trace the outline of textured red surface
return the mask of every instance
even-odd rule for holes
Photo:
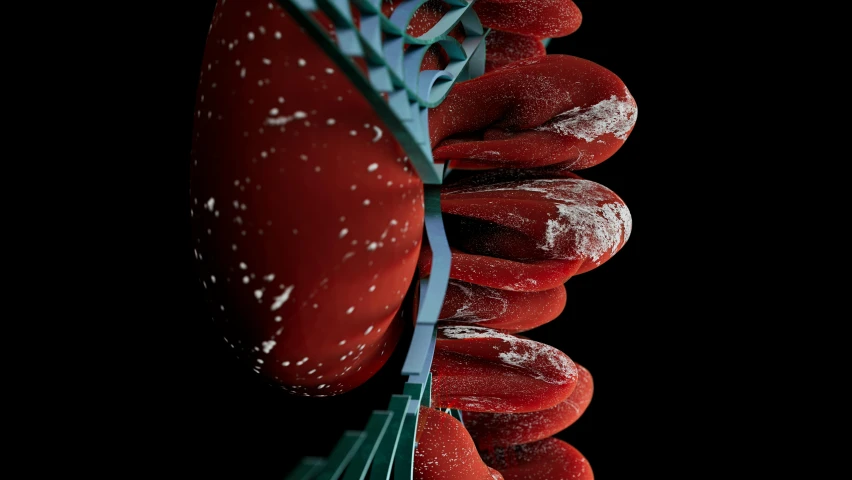
[[[498,30],[532,36],[538,39],[559,37],[571,34],[579,28],[582,21],[582,16],[578,7],[570,0],[480,0],[473,6],[484,26]]]
[[[516,292],[486,287],[456,280],[450,280],[439,320],[445,325],[467,325],[492,328],[507,333],[520,333],[553,320],[564,310],[567,297],[565,286],[561,285],[551,289],[538,292]]]
[[[535,442],[554,435],[571,425],[584,413],[592,398],[593,392],[593,382],[590,371],[577,364],[578,376],[576,386],[570,395],[556,406],[544,410],[525,413],[507,413],[463,412],[464,424],[480,450]]]
[[[463,410],[487,412],[526,412],[544,410],[555,406],[565,400],[575,388],[578,374],[575,364],[567,355],[557,349],[538,342],[482,327],[460,326],[440,327],[432,367],[433,379],[433,405],[437,407],[455,408]]]
[[[637,113],[635,101],[620,78],[602,66],[584,59],[567,55],[547,55],[520,60],[455,86],[445,100],[430,112],[430,133],[436,161],[456,160],[450,163],[454,168],[497,167],[534,167],[562,163],[572,170],[588,168],[607,160],[621,147],[635,124]]]
[[[550,438],[536,442],[482,452],[482,457],[485,463],[501,472],[505,480],[594,480],[593,472],[587,460],[576,448],[561,440],[554,438]]]
[[[414,478],[420,480],[503,480],[503,477],[485,464],[477,451],[473,441],[464,426],[449,414],[430,408],[421,407],[420,414],[418,419],[417,436],[418,445],[415,451],[415,459]]]
[[[539,40],[531,36],[499,31],[492,31],[486,38],[486,72],[487,72],[521,59],[546,55],[546,49],[543,43]]]

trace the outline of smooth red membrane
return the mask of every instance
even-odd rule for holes
[[[486,464],[500,471],[505,480],[594,480],[594,475],[591,466],[581,452],[571,445],[556,438],[548,438],[537,442],[480,452]]]
[[[437,407],[482,412],[532,412],[551,408],[564,401],[575,389],[578,377],[577,367],[566,354],[551,346],[487,328],[470,326],[438,326],[438,334],[432,366],[432,404]]]
[[[500,167],[527,168],[563,163],[565,168],[578,171],[599,164],[612,156],[622,145],[632,131],[637,118],[636,102],[620,78],[609,70],[593,62],[573,56],[552,54],[517,61],[455,86],[441,104],[430,110],[429,127],[435,161],[449,161],[452,168],[469,168]],[[462,116],[458,112],[470,112]]]
[[[417,445],[414,454],[414,479],[419,480],[503,480],[503,476],[497,471],[484,464],[468,432],[459,421],[447,413],[431,408],[421,407],[419,415],[416,436]]]
[[[572,276],[590,271],[607,261],[620,250],[629,238],[632,228],[632,217],[623,200],[603,185],[577,177],[547,178],[533,177],[499,182],[494,184],[476,182],[473,175],[465,181],[445,186],[442,192],[442,210],[452,251],[451,278],[492,288],[515,291],[543,291],[558,287]],[[420,276],[427,275],[431,269],[432,253],[429,244],[424,244],[419,261]]]
[[[383,366],[395,348],[402,329],[401,306],[415,273],[423,229],[423,187],[396,141],[367,102],[324,53],[279,6],[266,1],[253,1],[217,3],[205,50],[197,96],[191,168],[191,219],[200,281],[210,294],[212,315],[235,354],[257,372],[295,395],[324,396],[339,394],[361,385]]]
[[[439,319],[442,325],[468,325],[491,328],[506,333],[520,333],[549,322],[558,317],[565,307],[567,298],[566,290],[564,285],[539,292],[515,292],[497,289],[450,279]]]
[[[580,26],[582,22],[582,13],[575,3],[570,0],[479,0],[473,7],[484,26],[503,31],[532,36],[537,39],[553,38],[565,36],[575,32]]]
[[[577,385],[574,390],[564,401],[553,407],[540,411],[520,413],[463,412],[463,423],[479,449],[484,450],[534,442],[550,437],[570,426],[582,416],[591,401],[593,393],[593,380],[589,371],[577,363],[578,375]]]

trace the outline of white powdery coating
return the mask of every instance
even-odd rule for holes
[[[635,124],[637,117],[638,111],[629,94],[626,101],[620,99],[614,95],[608,99],[586,108],[577,107],[557,115],[553,120],[535,130],[546,131],[557,133],[563,136],[572,136],[590,142],[603,135],[610,133],[622,140],[626,140],[629,131]]]
[[[505,364],[522,368],[534,378],[552,384],[563,385],[578,378],[578,370],[574,362],[558,349],[545,344],[520,338],[491,329],[483,327],[467,326],[452,326],[450,327],[441,327],[441,331],[446,338],[453,339],[477,339],[492,338],[501,340],[509,345],[510,351],[501,353],[497,356]],[[554,371],[549,371],[538,366],[539,362],[551,366]]]
[[[282,294],[274,298],[274,302],[271,307],[271,310],[274,311],[281,307],[289,298],[291,293],[294,289],[294,285],[290,285],[292,286],[287,287]]]
[[[537,246],[541,249],[547,251],[554,249],[557,239],[566,234],[573,234],[575,254],[566,256],[571,260],[586,258],[598,262],[605,253],[609,252],[610,256],[615,254],[622,243],[622,231],[626,241],[633,224],[629,211],[625,205],[618,203],[609,203],[602,205],[574,205],[556,204],[560,219],[552,219],[547,221],[546,237],[543,244]]]

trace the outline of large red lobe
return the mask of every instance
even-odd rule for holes
[[[465,326],[447,326],[438,328],[438,336],[431,370],[433,375],[433,404],[439,407],[486,412],[528,412],[542,410],[555,406],[566,399],[576,387],[578,373],[575,363],[562,352],[548,345],[481,327]]]
[[[476,449],[473,441],[465,428],[457,419],[446,413],[431,408],[421,407],[418,419],[417,432],[417,444],[414,457],[414,479],[419,480],[504,480],[499,473],[485,465]]]
[[[574,275],[590,271],[610,259],[627,241],[632,229],[632,218],[624,202],[612,191],[597,183],[582,179],[573,174],[559,173],[554,166],[532,174],[505,175],[485,172],[445,186],[442,193],[442,209],[452,251],[451,278],[497,289],[528,292],[549,290],[562,284]],[[432,253],[429,244],[424,244],[419,262],[421,277],[431,272]],[[476,181],[480,175],[496,182]]]
[[[571,56],[552,54],[518,61],[455,86],[444,102],[430,110],[429,125],[435,161],[452,161],[451,166],[458,168],[507,167],[526,168],[561,163],[573,170],[588,168],[604,161],[619,149],[633,129],[637,115],[636,103],[624,84],[614,73],[590,61]],[[476,114],[459,115],[462,111]]]
[[[582,18],[580,10],[571,0],[479,0],[473,7],[484,26],[503,31],[532,36],[537,39],[554,38],[568,35],[576,31],[581,26]]]
[[[516,61],[527,58],[546,55],[546,49],[543,43],[539,40],[531,36],[493,30],[486,36],[486,72],[491,71]]]
[[[463,412],[464,424],[480,450],[484,450],[538,441],[554,435],[571,425],[584,413],[592,398],[593,392],[593,382],[590,371],[577,364],[578,372],[577,385],[571,394],[562,402],[551,408],[535,412],[517,413]]]
[[[549,438],[537,442],[480,452],[486,464],[500,471],[505,480],[593,480],[594,476],[591,467],[585,457],[575,448],[569,444],[556,438]]]
[[[218,3],[207,42],[197,100],[191,173],[192,225],[200,277],[211,294],[212,313],[235,353],[257,371],[295,394],[320,396],[338,394],[362,384],[382,366],[393,351],[401,331],[400,306],[414,275],[422,237],[423,217],[422,184],[396,142],[371,107],[336,66],[281,8],[264,1]]]
[[[497,289],[450,279],[439,319],[442,325],[471,325],[490,328],[507,333],[518,333],[531,329],[555,319],[564,309],[566,302],[566,292],[564,284],[542,292],[516,292]]]
[[[614,192],[599,184],[585,179],[540,179],[503,182],[486,186],[444,189],[442,196],[442,211],[450,215],[448,229],[454,229],[458,240],[452,243],[470,253],[527,261],[559,259],[581,262],[580,271],[589,270],[591,265],[598,266],[615,254],[627,240],[632,228],[632,219],[623,201]]]

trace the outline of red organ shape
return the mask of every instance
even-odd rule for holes
[[[575,448],[569,444],[556,438],[548,438],[537,442],[480,452],[486,464],[498,470],[503,476],[505,480],[593,480],[594,476],[591,467],[585,457]]]
[[[571,170],[589,168],[611,157],[621,146],[632,131],[637,117],[636,103],[624,84],[614,73],[590,61],[567,55],[547,55],[520,60],[455,86],[442,103],[430,111],[429,126],[435,161],[451,161],[450,166],[456,168],[511,167],[527,168],[562,163]]]
[[[438,328],[438,337],[431,369],[433,375],[432,394],[432,406],[482,412],[528,412],[544,410],[556,406],[567,398],[576,387],[578,373],[576,365],[566,354],[551,346],[487,328],[471,326],[444,326]]]
[[[431,408],[421,407],[417,427],[417,444],[414,457],[414,480],[503,480],[503,476],[483,462],[468,432],[460,422],[449,414]]]
[[[583,179],[560,178],[508,181],[485,186],[449,187],[442,190],[442,209],[454,233],[455,244],[469,253],[525,261],[548,260],[564,260],[578,263],[578,273],[586,272],[604,263],[624,245],[632,229],[632,218],[625,204],[614,192],[595,182]]]
[[[580,365],[576,365],[578,370],[578,380],[572,393],[563,401],[551,408],[535,412],[517,413],[463,412],[464,425],[480,450],[484,450],[534,442],[550,437],[570,426],[584,413],[592,398],[593,390],[593,380],[589,371]]]
[[[439,319],[442,325],[468,325],[491,328],[506,333],[517,333],[529,330],[553,320],[563,311],[567,299],[565,285],[560,285],[551,289],[538,292],[516,292],[486,287],[456,280],[450,280]]]
[[[475,176],[460,184],[446,186],[442,192],[442,209],[452,251],[451,278],[497,289],[532,292],[556,288],[574,275],[590,271],[608,260],[626,243],[632,230],[632,218],[624,202],[613,192],[604,186],[572,175],[561,178],[527,178],[489,183],[476,182]],[[427,275],[431,269],[432,254],[427,244],[420,258],[420,275]]]

